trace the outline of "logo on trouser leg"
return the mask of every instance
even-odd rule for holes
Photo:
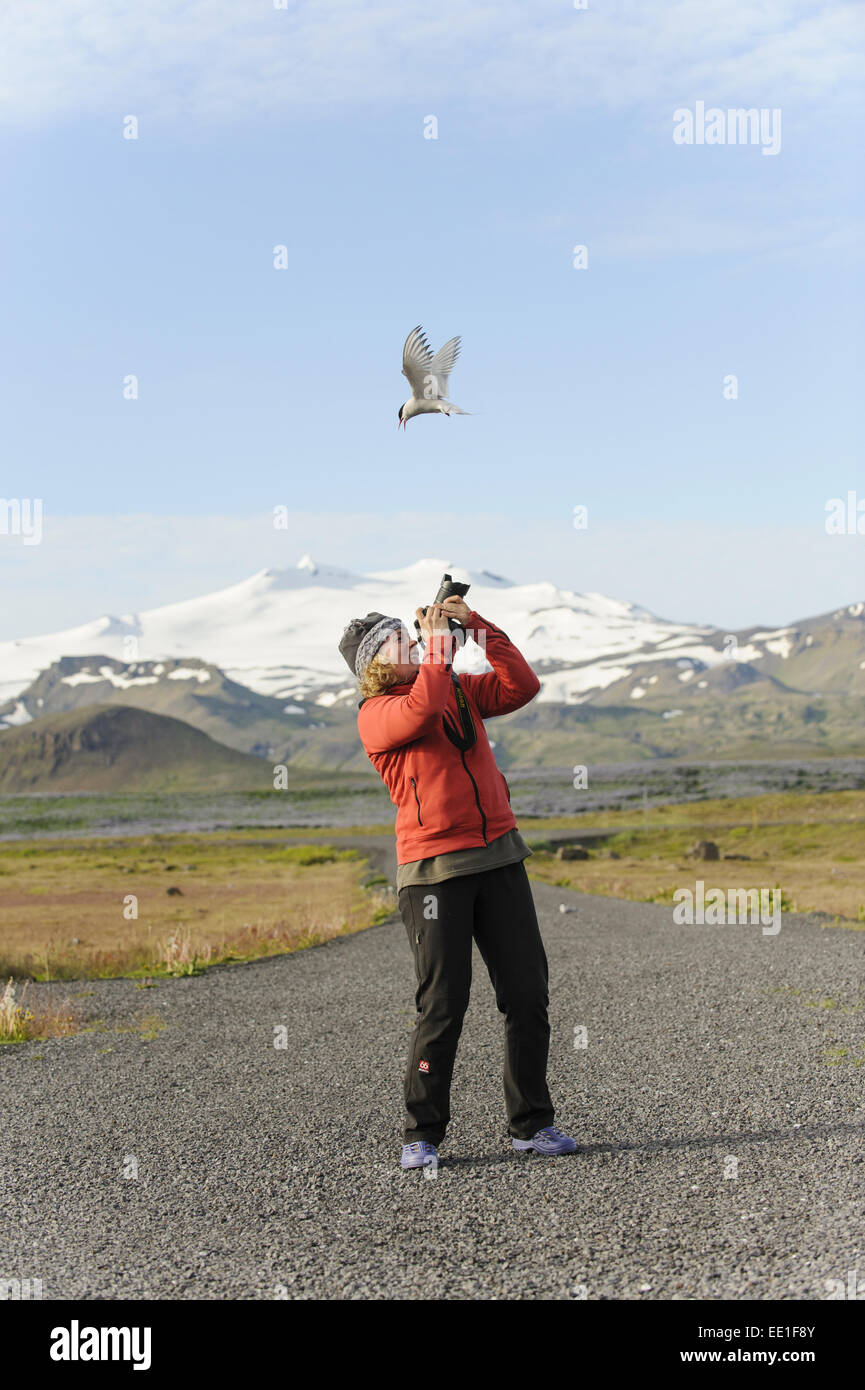
[[[422,1060],[419,1062],[418,1069],[419,1071],[429,1073],[429,1064],[427,1060]]]

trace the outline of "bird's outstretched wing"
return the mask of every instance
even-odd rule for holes
[[[447,398],[449,377],[460,352],[460,337],[456,336],[450,340],[438,350],[427,368],[427,374],[434,379],[435,394],[441,398]]]
[[[420,324],[409,334],[404,347],[402,372],[409,382],[415,399],[443,399],[447,397],[449,377],[460,351],[460,336],[453,338],[433,355]]]
[[[413,397],[420,399],[424,397],[427,376],[434,357],[421,327],[419,324],[408,336],[404,345],[402,373],[407,379],[411,388]]]

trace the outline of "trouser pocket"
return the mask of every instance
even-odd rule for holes
[[[424,957],[424,924],[420,914],[416,911],[414,897],[407,886],[399,891],[398,900],[399,908],[406,930],[408,939],[414,957],[418,981],[422,979],[426,963]]]

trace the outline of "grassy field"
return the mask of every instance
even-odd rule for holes
[[[610,832],[600,843],[587,838],[588,860],[562,861],[544,847],[543,830],[569,828],[566,822],[520,822],[524,834],[535,851],[527,866],[532,878],[592,893],[640,901],[672,903],[675,888],[691,886],[698,877],[708,886],[724,889],[780,888],[783,911],[817,911],[865,925],[865,791],[848,791],[813,794],[789,793],[731,800],[704,801],[652,809],[646,828],[632,810],[581,816],[572,839],[578,843],[580,829],[604,828]],[[713,840],[723,857],[717,861],[696,861],[687,857],[687,850],[697,840]]]
[[[122,976],[153,977],[195,973],[209,964],[244,960],[301,948],[371,924],[392,910],[381,883],[368,884],[371,876],[358,852],[315,845],[285,845],[285,831],[275,837],[240,831],[235,834],[152,836],[117,841],[75,840],[6,843],[0,870],[3,928],[0,944],[0,977],[58,980]]]
[[[211,964],[239,962],[300,949],[383,921],[396,907],[383,877],[370,871],[362,849],[337,849],[327,843],[334,828],[263,828],[133,836],[18,840],[4,843],[0,871],[3,934],[0,938],[0,1042],[77,1031],[75,1006],[27,1009],[24,981],[67,981],[130,976],[145,986],[161,978],[198,973]],[[527,865],[531,878],[585,892],[649,902],[672,903],[674,891],[702,879],[708,888],[780,888],[783,911],[818,911],[844,926],[865,926],[865,791],[787,793],[734,799],[705,800],[651,808],[647,823],[632,809],[541,820],[520,817],[520,828],[534,851]],[[557,830],[574,843],[592,829],[602,838],[586,836],[587,860],[559,860],[547,836]],[[722,857],[717,861],[695,861],[686,855],[695,840],[714,840]],[[359,826],[339,828],[340,837],[379,835],[390,843],[392,827]]]

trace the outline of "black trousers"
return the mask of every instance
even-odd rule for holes
[[[426,1140],[437,1145],[442,1141],[450,1118],[450,1089],[457,1048],[470,993],[472,944],[474,938],[492,980],[498,1009],[505,1017],[504,1093],[508,1117],[508,1134],[524,1140],[554,1121],[554,1112],[546,1080],[550,1032],[548,1020],[548,965],[525,867],[522,861],[433,884],[408,885],[399,892],[399,904],[414,956],[418,986],[415,998],[418,1016],[404,1082],[406,1115],[404,1143]]]

